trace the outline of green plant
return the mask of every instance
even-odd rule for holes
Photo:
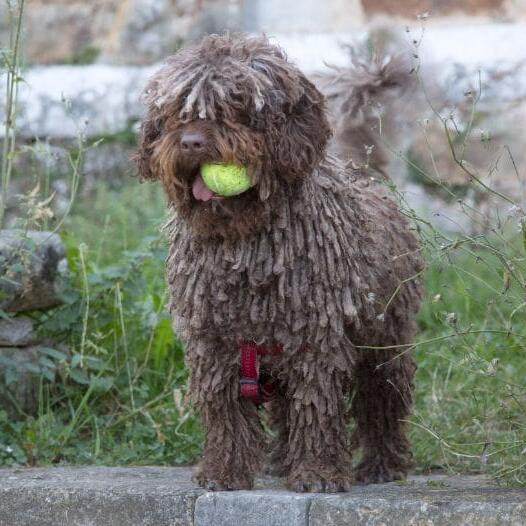
[[[475,168],[469,157],[468,141],[474,142],[478,136],[484,144],[492,132],[474,130],[474,124],[482,114],[477,110],[483,88],[479,76],[477,88],[465,92],[464,112],[440,111],[427,99],[434,123],[442,127],[451,159],[466,178],[466,188],[448,187],[438,171],[431,142],[428,153],[436,173],[426,173],[414,158],[400,156],[414,175],[463,215],[469,225],[452,233],[437,228],[432,218],[424,218],[411,207],[404,194],[390,183],[391,190],[398,196],[402,211],[412,220],[419,232],[427,265],[424,276],[427,294],[419,316],[420,332],[414,345],[400,347],[399,353],[415,351],[418,365],[415,414],[409,420],[418,468],[424,470],[440,469],[452,472],[483,472],[509,483],[526,485],[526,463],[523,458],[526,450],[526,392],[525,373],[526,331],[524,327],[526,300],[526,213],[520,198],[508,195],[495,186],[492,176],[506,157],[519,180],[518,168],[509,146],[503,145],[497,149],[494,160],[485,171]],[[420,40],[413,40],[417,57]],[[478,203],[487,203],[483,209]],[[472,200],[474,194],[481,199]]]
[[[10,26],[9,47],[1,50],[2,65],[6,72],[5,118],[1,166],[1,191],[0,214],[0,226],[2,225],[4,216],[12,169],[13,158],[15,150],[16,124],[16,105],[18,85],[22,79],[20,65],[20,52],[23,14],[25,4],[24,0],[19,0],[18,3],[7,2],[8,15],[10,19],[9,28]]]
[[[103,134],[97,135],[92,137],[93,142],[97,143],[102,142],[106,144],[116,143],[131,146],[135,146],[137,138],[137,133],[134,127],[135,123],[136,122],[132,121],[127,124],[126,128],[120,131],[113,133]]]
[[[67,60],[63,63],[75,65],[86,65],[93,64],[96,60],[100,54],[101,50],[97,47],[93,45],[86,45],[77,51]]]
[[[158,232],[164,206],[160,190],[154,186],[140,187],[134,182],[126,192],[117,193],[102,185],[97,188],[99,206],[104,209],[105,231],[97,222],[102,210],[77,203],[67,218],[63,232],[70,276],[64,295],[65,303],[52,311],[35,314],[42,338],[54,341],[52,345],[41,350],[46,367],[30,371],[41,378],[39,408],[36,416],[20,414],[21,421],[0,423],[0,443],[5,443],[12,453],[0,459],[0,463],[18,463],[37,464],[58,462],[153,463],[181,463],[195,459],[201,443],[199,427],[192,409],[185,400],[186,380],[182,348],[173,335],[169,318],[164,308],[166,302],[163,271],[166,248]],[[142,226],[143,238],[140,230],[129,223],[128,213],[143,206],[146,191],[150,196],[148,202],[157,204],[144,216],[135,218]],[[81,222],[83,226],[80,233],[70,230]],[[111,206],[118,200],[120,207]]]
[[[23,409],[11,396],[13,417],[0,410],[0,465],[22,464],[33,465],[60,462],[133,462],[178,463],[192,461],[200,445],[201,437],[195,417],[185,398],[186,375],[181,347],[173,335],[169,318],[164,309],[165,300],[163,269],[165,248],[159,237],[159,224],[164,214],[164,202],[159,189],[152,186],[140,188],[135,182],[117,193],[102,183],[95,188],[93,198],[96,205],[77,198],[84,154],[87,148],[96,148],[104,139],[133,144],[135,135],[131,126],[118,135],[86,138],[80,126],[75,145],[65,153],[70,167],[69,198],[59,218],[54,215],[54,193],[50,190],[54,173],[35,174],[32,190],[21,197],[18,223],[23,229],[38,228],[61,233],[67,248],[68,274],[67,286],[63,293],[64,304],[51,311],[30,313],[45,344],[38,348],[38,362],[19,363],[2,355],[2,384],[8,389],[29,372],[38,387],[38,410],[26,415]],[[36,155],[43,153],[39,142],[16,148],[15,137],[16,84],[19,80],[20,42],[23,3],[11,7],[12,46],[2,54],[8,67],[7,119],[2,161],[3,204],[9,187],[13,159],[17,154]],[[67,111],[71,102],[63,99]]]
[[[169,315],[165,309],[164,261],[167,249],[159,230],[166,205],[159,186],[138,184],[136,180],[124,181],[118,190],[102,181],[80,199],[82,158],[86,143],[81,135],[69,156],[71,171],[69,205],[58,220],[49,217],[36,221],[44,209],[54,207],[49,185],[53,173],[38,174],[40,186],[26,198],[27,209],[20,222],[25,227],[51,228],[59,232],[67,248],[69,278],[63,305],[51,311],[31,313],[42,338],[49,342],[40,349],[41,359],[31,371],[38,383],[38,410],[33,414],[19,413],[16,420],[0,409],[0,465],[38,465],[54,463],[157,464],[189,463],[196,459],[203,440],[197,419],[186,397],[186,374],[182,347],[172,333]],[[398,353],[415,351],[418,364],[415,412],[408,422],[418,471],[484,472],[510,483],[526,484],[526,381],[526,327],[526,275],[525,214],[522,203],[492,187],[490,175],[474,171],[464,144],[476,136],[473,127],[478,117],[479,88],[466,95],[467,110],[459,119],[436,110],[431,118],[443,128],[453,161],[466,176],[467,185],[461,188],[447,186],[436,173],[428,174],[414,157],[402,157],[417,180],[467,216],[473,230],[450,233],[438,229],[432,219],[422,217],[408,203],[405,194],[392,184],[402,209],[419,231],[427,266],[423,277],[427,293],[419,316],[420,335],[413,346],[399,348]],[[122,134],[92,138],[88,147],[96,148],[101,139],[134,143],[132,126]],[[489,199],[493,206],[485,212],[469,199],[473,191]],[[3,361],[3,373],[8,383],[16,382],[15,363]],[[515,163],[510,150],[504,147],[496,154]],[[15,144],[7,140],[9,156],[1,162],[9,164]],[[486,141],[489,133],[483,133],[479,140]],[[430,144],[430,158],[435,155]]]
[[[447,203],[453,203],[459,198],[465,198],[468,192],[473,188],[469,183],[463,184],[446,184],[436,178],[429,175],[424,168],[425,165],[416,153],[410,150],[406,153],[407,165],[407,180],[418,185],[423,187],[428,193],[436,195]]]

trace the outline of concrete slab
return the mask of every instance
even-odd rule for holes
[[[190,470],[181,468],[134,467],[130,468],[83,467],[60,467],[56,468],[18,469],[0,470],[0,526],[134,526],[182,526],[193,525],[193,512],[196,498],[202,493],[191,481]]]
[[[352,493],[344,497],[336,495],[313,500],[309,515],[309,526],[377,525],[446,526],[501,526],[505,525],[522,526],[526,525],[526,488],[518,489],[497,488],[490,480],[483,477],[472,476],[458,477],[436,476],[434,477],[415,477],[402,484],[395,483],[363,487],[356,487]]]
[[[365,525],[369,526],[432,525],[523,526],[526,522],[526,488],[504,488],[481,476],[449,476],[441,475],[411,477],[406,482],[366,486],[355,486],[350,493],[334,495],[312,494],[297,494],[284,490],[280,480],[269,478],[258,480],[254,491],[221,492],[213,493],[196,488],[191,480],[191,468],[137,467],[115,468],[91,466],[0,470],[0,526],[191,526],[326,526]]]

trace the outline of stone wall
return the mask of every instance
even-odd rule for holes
[[[185,40],[198,38],[204,33],[238,28],[238,0],[92,0],[88,2],[75,0],[26,0],[24,35],[24,53],[28,64],[77,63],[148,64],[174,52]],[[8,37],[6,3],[2,0],[0,7],[0,42],[6,42]]]
[[[37,409],[39,381],[39,373],[48,367],[49,361],[46,357],[48,351],[46,343],[38,339],[32,319],[22,313],[46,310],[63,303],[62,292],[67,269],[65,248],[58,234],[50,232],[11,230],[2,229],[0,233],[0,309],[9,315],[0,318],[0,409],[8,412],[11,419],[32,413]]]
[[[455,15],[460,13],[470,15],[478,15],[501,16],[507,13],[512,6],[504,0],[405,0],[394,2],[391,0],[362,0],[364,10],[367,15],[383,14],[408,18],[412,18],[419,14],[427,12],[435,16]]]
[[[263,31],[271,34],[280,33],[310,33],[341,32],[358,27],[365,22],[365,15],[360,0],[304,0],[300,3],[296,2],[285,2],[281,0],[251,0],[243,2],[242,9],[242,15],[243,29],[250,31]]]
[[[25,31],[26,55],[30,61],[47,63],[23,70],[24,82],[20,83],[17,113],[17,139],[31,144],[37,136],[45,147],[38,155],[18,155],[15,161],[15,174],[38,172],[44,165],[56,178],[57,201],[67,199],[67,192],[61,191],[70,169],[64,150],[80,134],[93,140],[104,139],[104,144],[87,152],[82,170],[83,192],[102,177],[118,184],[124,174],[132,173],[134,169],[129,160],[137,124],[142,112],[139,95],[147,79],[158,65],[153,64],[185,42],[195,40],[205,33],[241,28],[258,32],[264,30],[284,48],[290,58],[308,75],[321,71],[329,64],[342,67],[349,66],[349,54],[340,44],[366,37],[369,24],[378,14],[401,30],[406,44],[421,36],[420,22],[414,17],[417,12],[430,11],[424,38],[418,50],[422,65],[421,75],[429,90],[434,91],[432,98],[443,110],[459,112],[465,102],[464,92],[477,88],[478,70],[482,71],[483,91],[474,136],[478,139],[470,147],[470,160],[485,174],[490,158],[498,157],[495,148],[508,144],[520,167],[526,160],[520,123],[526,113],[526,55],[524,44],[526,0],[405,0],[397,3],[384,0],[307,0],[295,4],[274,0],[94,0],[88,3],[77,0],[26,0],[28,4]],[[394,150],[406,152],[426,171],[431,171],[428,147],[419,126],[430,108],[415,103],[412,114],[396,117],[411,123],[404,135],[404,144]],[[438,167],[449,185],[464,186],[463,172],[452,161],[441,127],[431,121],[427,128]],[[424,180],[411,187],[414,200],[430,210],[445,209],[442,197]],[[495,187],[515,197],[520,194],[513,165],[507,157],[501,159]],[[24,177],[15,177],[9,208],[15,218],[17,195],[25,193]],[[49,64],[50,62],[97,62],[82,66]],[[399,162],[395,172],[405,176],[405,164]],[[491,141],[480,141],[477,137],[490,133]],[[6,91],[2,87],[5,77],[0,77],[0,93]],[[402,30],[406,25],[410,27],[408,35]],[[0,96],[0,116],[4,100]],[[132,138],[121,142],[121,135]]]
[[[357,29],[379,16],[415,21],[416,15],[426,12],[430,13],[432,21],[440,21],[443,17],[474,16],[480,19],[514,20],[526,15],[526,0],[403,0],[396,2],[388,0],[303,0],[299,3],[276,0],[89,0],[26,0],[25,36],[24,41],[26,62],[30,64],[73,63],[146,64],[157,61],[176,50],[182,43],[200,38],[203,34],[228,30],[263,31],[270,33],[305,33],[343,32]],[[0,44],[7,41],[7,24],[6,1],[0,2]]]

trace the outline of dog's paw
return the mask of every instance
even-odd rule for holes
[[[363,460],[354,470],[354,477],[355,481],[364,484],[385,483],[403,479],[405,478],[407,473],[405,469],[398,466],[391,465],[386,461],[377,457],[376,458]]]
[[[313,472],[299,472],[296,476],[288,478],[288,487],[293,491],[302,493],[306,492],[321,493],[330,493],[347,492],[351,490],[352,481],[350,477],[340,475],[326,476],[322,476]]]
[[[247,489],[252,489],[253,485],[253,480],[247,477],[223,476],[220,477],[206,474],[202,471],[198,471],[194,477],[195,482],[202,488],[209,491],[227,491]]]

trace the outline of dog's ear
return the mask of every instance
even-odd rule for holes
[[[152,164],[153,143],[160,137],[162,130],[162,121],[158,113],[149,109],[141,124],[138,139],[138,145],[137,150],[133,157],[133,159],[137,167],[138,174],[141,180],[148,180],[152,181],[158,179],[159,175],[156,169]]]
[[[292,182],[310,174],[323,158],[325,154],[327,144],[332,134],[326,114],[324,97],[314,85],[305,77],[301,75],[300,79],[302,94],[296,103],[290,108],[285,117],[269,136],[270,141],[269,150],[273,157],[271,161],[276,169],[288,182]]]

